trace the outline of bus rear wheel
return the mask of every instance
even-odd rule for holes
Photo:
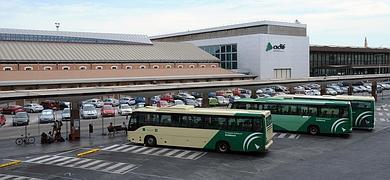
[[[312,135],[317,135],[321,132],[320,131],[319,127],[314,125],[310,125],[308,128],[308,133]]]
[[[144,142],[146,146],[152,146],[150,147],[156,146],[157,142],[156,143],[156,138],[154,136],[148,135],[150,136],[146,136]]]
[[[220,152],[225,153],[230,151],[230,147],[228,143],[223,141],[219,142],[218,142],[216,146],[217,151]]]

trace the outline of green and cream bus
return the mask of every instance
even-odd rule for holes
[[[270,98],[263,98],[253,99],[247,98],[238,100],[233,103],[232,108],[237,109],[268,110],[272,112],[273,127],[275,131],[284,131],[309,133],[314,135],[322,133],[325,134],[348,134],[352,132],[352,114],[350,102],[345,101],[315,100],[296,99],[276,97],[272,97]]]
[[[170,146],[197,148],[212,150],[216,150],[220,152],[236,151],[251,152],[264,152],[268,150],[272,143],[273,131],[270,111],[248,110],[214,109],[210,108],[195,108],[192,106],[179,105],[177,106],[163,108],[151,107],[140,108],[134,110],[129,121],[128,134],[128,140],[134,143],[140,143],[149,146],[163,145]]]
[[[371,130],[374,128],[375,124],[375,98],[371,96],[349,96],[345,95],[329,96],[330,95],[318,96],[296,95],[280,95],[280,97],[288,98],[301,99],[310,99],[314,100],[323,99],[327,100],[344,101],[349,101],[351,104],[352,109],[353,127],[355,129],[364,129]]]

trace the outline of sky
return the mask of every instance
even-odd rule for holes
[[[369,47],[390,47],[390,0],[104,0],[0,0],[0,27],[7,28],[37,29],[44,30],[55,30],[54,22],[60,22],[60,30],[69,31],[104,32],[114,33],[145,34],[150,36],[192,30],[264,20],[290,22],[297,20],[306,25],[310,39],[310,44],[349,46],[364,46],[364,37],[367,37]]]

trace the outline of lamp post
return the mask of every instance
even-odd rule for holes
[[[55,22],[55,24],[57,32],[59,31],[60,23],[59,22]]]

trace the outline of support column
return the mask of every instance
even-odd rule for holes
[[[80,123],[80,107],[78,102],[73,102],[75,101],[71,102],[71,112],[70,129],[69,140],[79,140],[80,138],[80,128],[81,130]]]
[[[376,99],[374,100],[377,101],[377,81],[375,80],[373,81],[372,82],[372,93],[371,91],[372,96]]]
[[[349,83],[348,91],[348,95],[353,95],[353,88],[352,83]]]
[[[320,91],[321,95],[325,95],[326,93],[326,83],[321,83],[321,90]]]
[[[258,98],[256,93],[256,89],[251,89],[251,98],[256,99]]]
[[[202,95],[202,107],[207,108],[205,107],[209,107],[208,93],[207,92],[203,92]]]

